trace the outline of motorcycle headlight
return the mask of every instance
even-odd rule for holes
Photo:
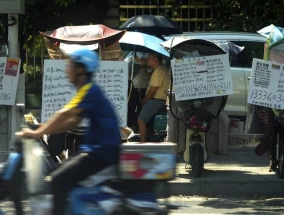
[[[198,109],[202,106],[202,102],[200,101],[196,101],[193,103],[193,107],[196,109]]]

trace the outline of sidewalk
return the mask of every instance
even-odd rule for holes
[[[185,195],[201,195],[208,196],[215,195],[238,196],[269,195],[284,196],[284,179],[279,179],[277,175],[273,172],[269,172],[269,158],[267,154],[260,157],[256,156],[254,152],[255,146],[237,146],[239,147],[229,146],[227,155],[216,155],[210,158],[204,166],[204,171],[201,178],[195,178],[191,176],[191,169],[185,169],[185,163],[178,163],[177,168],[177,174],[176,179],[168,183],[170,194],[174,196]],[[160,186],[158,192],[161,195],[162,188]]]

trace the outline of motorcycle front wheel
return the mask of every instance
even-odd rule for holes
[[[204,163],[204,150],[202,146],[194,146],[194,145],[190,147],[190,163],[192,170],[192,175],[195,177],[201,177],[202,171],[203,171]]]

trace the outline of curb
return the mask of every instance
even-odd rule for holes
[[[157,189],[157,195],[162,198],[165,198],[171,196],[193,196],[191,195],[206,196],[219,195],[236,197],[247,196],[263,195],[268,196],[275,196],[284,197],[284,180],[278,179],[276,175],[274,180],[260,180],[236,181],[231,181],[207,180],[205,181],[203,180],[191,182],[178,182],[174,181],[164,184],[158,184]]]

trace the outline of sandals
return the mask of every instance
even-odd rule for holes
[[[277,167],[279,162],[278,160],[274,160],[270,162],[272,163],[271,164],[269,172],[273,172],[271,171],[276,172],[277,171]]]
[[[267,139],[264,139],[256,146],[255,151],[256,155],[261,156],[264,154],[268,151],[268,143]]]

